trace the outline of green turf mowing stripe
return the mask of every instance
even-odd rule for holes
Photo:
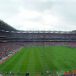
[[[22,66],[20,68],[20,72],[25,73],[27,72],[27,69],[29,61],[30,54],[30,50],[27,49],[29,48],[24,48],[25,53],[27,50],[28,54],[27,52],[26,56],[24,52],[24,57],[22,63],[21,61]]]
[[[35,70],[35,59],[34,54],[34,50],[31,50],[30,53],[29,57],[30,56],[28,65],[27,66],[27,72],[30,72],[32,76],[34,76]]]

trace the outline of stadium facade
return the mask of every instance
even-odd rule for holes
[[[47,42],[56,41],[71,41],[75,42],[76,40],[76,31],[67,31],[69,32],[65,31],[20,31],[13,28],[4,22],[2,21],[0,21],[0,42],[4,42],[15,41],[23,41],[27,42],[28,40],[28,42],[33,41],[42,42],[47,41],[45,42],[49,41]]]

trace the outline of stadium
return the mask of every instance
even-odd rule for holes
[[[75,69],[76,71],[76,31],[58,31],[23,31],[17,30],[6,23],[4,21],[0,20],[0,76],[72,76],[70,75],[64,75],[65,72],[70,71],[74,71],[76,75]]]

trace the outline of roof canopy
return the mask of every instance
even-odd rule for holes
[[[11,31],[16,31],[16,29],[15,29],[6,23],[4,21],[0,20],[0,30]]]

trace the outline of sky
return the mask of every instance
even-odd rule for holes
[[[67,31],[76,30],[76,0],[0,0],[0,19],[4,21],[13,27],[19,30],[26,30],[24,31],[31,30],[37,30],[52,31]]]

